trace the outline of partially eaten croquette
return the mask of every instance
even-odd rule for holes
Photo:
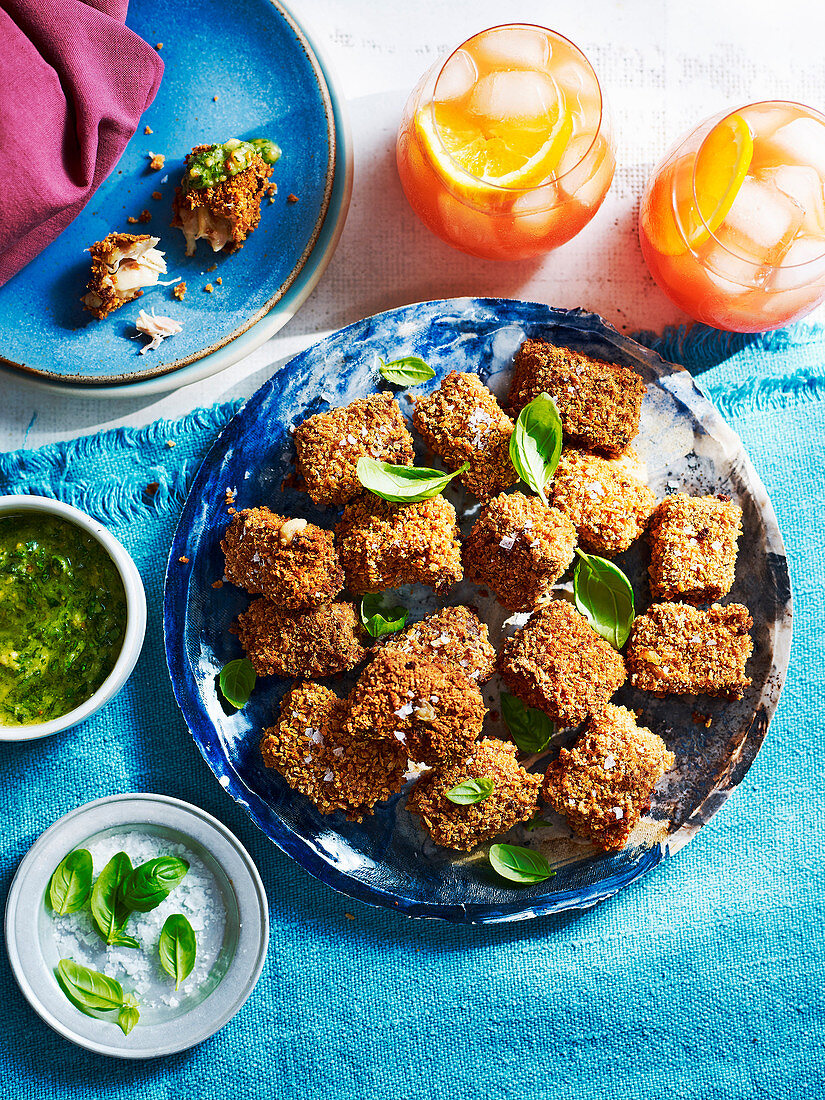
[[[454,507],[442,496],[407,505],[390,503],[368,492],[345,506],[343,516],[335,528],[339,553],[349,589],[353,594],[375,593],[406,584],[418,583],[431,587],[441,595],[462,579],[461,552]]]
[[[723,496],[693,497],[677,493],[666,498],[658,506],[652,516],[649,532],[651,559],[649,568],[651,595],[658,600],[683,600],[696,603],[717,600],[728,594],[733,584],[737,554],[737,543],[742,531],[742,509]]]
[[[372,813],[376,802],[383,801],[402,789],[406,781],[407,753],[398,743],[368,741],[350,736],[342,726],[348,705],[326,687],[313,683],[303,683],[292,689],[284,696],[277,725],[264,731],[260,749],[266,766],[277,770],[291,787],[305,795],[323,813],[343,812],[349,820],[361,821],[365,814]]]
[[[586,551],[606,556],[612,556],[624,551],[643,533],[656,503],[655,494],[629,472],[627,461],[634,455],[606,458],[589,452],[567,449],[562,452],[552,487],[552,503],[570,519],[576,529],[579,543]]]
[[[186,256],[195,255],[196,243],[199,239],[206,239],[214,252],[222,251],[233,252],[240,248],[259,223],[261,202],[273,169],[258,153],[250,157],[248,165],[241,171],[230,174],[222,181],[206,187],[188,186],[193,159],[213,148],[207,144],[193,148],[187,156],[183,180],[175,192],[171,225],[182,230],[186,241]]]
[[[751,681],[745,674],[746,663],[754,648],[749,632],[753,621],[747,608],[741,605],[713,605],[706,610],[680,603],[658,603],[650,606],[644,614],[637,616],[632,627],[627,650],[627,666],[632,686],[662,698],[671,694],[701,694],[739,698]]]
[[[515,484],[519,479],[509,457],[509,445],[513,430],[513,422],[500,407],[495,397],[475,374],[451,371],[432,394],[416,399],[413,415],[413,425],[430,449],[441,458],[448,470],[457,470],[467,461],[470,466],[456,478],[477,499],[486,500]]]
[[[301,518],[284,518],[266,507],[257,507],[236,512],[220,544],[226,558],[225,571],[226,579],[253,594],[262,594],[287,609],[316,607],[333,599],[342,590],[344,578],[335,547],[332,532],[323,530]]]
[[[467,579],[490,587],[502,605],[510,611],[531,611],[549,592],[552,586],[570,564],[574,556],[577,532],[569,519],[555,508],[549,508],[538,498],[516,492],[497,496],[483,508],[464,544],[464,563]]]
[[[424,827],[435,843],[443,847],[467,851],[506,832],[514,825],[529,818],[534,814],[542,781],[541,774],[528,774],[517,762],[515,745],[486,737],[474,745],[467,758],[441,766],[419,779],[407,801],[407,810],[420,816]],[[456,786],[467,780],[486,778],[493,780],[493,792],[482,802],[470,805],[456,805],[446,795]]]
[[[306,419],[295,428],[296,468],[307,492],[315,503],[324,506],[341,506],[364,491],[357,474],[357,464],[360,457],[369,457],[395,465],[412,465],[414,458],[413,441],[397,402],[389,392],[381,392]]]
[[[542,797],[555,811],[565,816],[573,831],[604,850],[621,849],[626,845],[629,835],[649,806],[652,793],[657,782],[674,764],[675,758],[660,737],[636,723],[634,715],[626,708],[608,704],[589,718],[583,735],[572,749],[561,748],[558,759],[549,765],[542,789]]]
[[[87,287],[87,294],[81,299],[86,309],[98,319],[102,319],[121,306],[142,296],[145,288],[157,285],[160,275],[165,274],[167,270],[164,253],[156,248],[160,238],[147,235],[134,235],[126,233],[110,233],[106,238],[91,245],[88,250],[92,257],[90,278]]]
[[[495,670],[496,652],[488,639],[488,628],[473,611],[463,606],[451,606],[430,615],[397,634],[389,636],[385,644],[385,649],[426,660],[439,657],[456,666],[473,682],[482,683],[489,679]]]
[[[310,609],[286,610],[278,602],[263,597],[253,601],[230,630],[238,636],[246,654],[258,674],[317,679],[333,676],[352,669],[367,656],[369,639],[352,604],[345,602],[332,602]]]
[[[507,410],[515,417],[531,400],[546,392],[555,399],[566,439],[575,445],[612,454],[623,451],[638,433],[641,404],[646,388],[639,375],[632,370],[551,344],[541,339],[528,339],[520,347],[515,357]]]
[[[564,727],[576,726],[604,705],[625,681],[626,671],[623,657],[595,632],[583,616],[568,602],[554,599],[533,615],[522,629],[506,641],[499,654],[498,667],[503,678],[514,694],[529,706],[543,711],[556,723]]]
[[[419,763],[436,764],[466,756],[481,732],[485,710],[480,690],[462,671],[442,658],[426,660],[383,649],[365,668],[349,696],[349,711],[345,721],[345,729],[351,736],[374,742],[380,740],[403,746],[411,759]]]

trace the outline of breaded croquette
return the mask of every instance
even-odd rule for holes
[[[352,669],[367,656],[369,639],[352,604],[344,602],[330,602],[315,608],[300,610],[286,610],[278,602],[263,597],[255,600],[230,628],[239,638],[246,654],[258,674],[317,679],[333,676]]]
[[[754,645],[748,632],[754,624],[747,608],[741,605],[713,605],[706,610],[680,603],[661,603],[653,605],[634,621],[627,649],[627,665],[631,685],[659,697],[675,694],[701,694],[739,698],[751,681],[744,673]]]
[[[385,740],[405,747],[410,759],[420,763],[435,764],[466,756],[481,732],[485,710],[480,690],[461,670],[442,658],[426,660],[383,649],[365,668],[349,696],[345,729],[351,735],[368,741]]]
[[[452,371],[434,392],[416,400],[413,416],[413,425],[429,448],[440,457],[449,470],[457,470],[467,461],[470,467],[459,474],[457,480],[476,498],[485,501],[515,484],[519,479],[509,457],[509,446],[514,423],[503,411],[494,396],[475,374]]]
[[[552,487],[552,504],[566,515],[576,528],[579,543],[586,551],[606,556],[613,556],[627,549],[644,531],[656,503],[656,497],[652,491],[628,471],[628,458],[635,459],[633,454],[607,458],[585,451],[566,449],[561,454]]]
[[[158,237],[125,233],[110,233],[106,238],[91,245],[88,250],[92,257],[91,274],[87,287],[87,294],[81,299],[86,309],[100,320],[126,303],[141,297],[145,288],[157,285],[160,275],[165,274],[167,270],[164,253],[154,247],[160,242]]]
[[[356,470],[359,457],[369,457],[395,465],[412,465],[414,458],[413,441],[397,402],[388,391],[352,401],[349,405],[310,416],[295,428],[296,467],[307,492],[315,503],[323,506],[342,505],[364,491]]]
[[[531,817],[535,811],[542,780],[541,774],[528,774],[517,762],[515,745],[486,737],[474,745],[468,758],[441,766],[418,780],[407,801],[407,809],[421,817],[423,826],[436,844],[450,849],[469,850],[508,831],[512,826]],[[490,778],[494,784],[492,793],[482,802],[470,805],[458,805],[447,799],[447,793],[467,779]]]
[[[516,492],[511,494],[501,494],[485,505],[464,544],[464,563],[467,579],[489,586],[504,607],[512,611],[531,611],[549,592],[552,586],[573,560],[576,542],[576,531],[569,519],[555,508],[549,508],[538,498]]]
[[[655,600],[682,600],[699,603],[717,600],[728,594],[733,584],[737,553],[737,543],[742,531],[742,509],[723,496],[692,497],[678,493],[668,497],[658,505],[652,516],[649,532],[651,559],[649,569],[651,594]]]
[[[566,439],[574,445],[611,454],[621,453],[638,433],[641,403],[645,393],[645,384],[635,371],[553,345],[542,339],[528,339],[520,347],[515,357],[507,410],[515,417],[532,399],[545,392],[555,399]]]
[[[342,518],[335,528],[340,557],[349,590],[354,594],[373,593],[411,583],[422,583],[443,594],[462,578],[461,555],[455,509],[442,495],[420,502],[404,505],[387,502],[369,492],[345,506]]]
[[[220,544],[226,558],[225,569],[226,579],[253,594],[262,594],[286,609],[295,609],[316,607],[333,599],[343,589],[344,577],[335,548],[333,534],[314,525],[301,518],[287,518],[274,513],[265,506],[236,512]]]
[[[430,615],[397,634],[389,636],[385,644],[385,649],[428,660],[439,657],[455,665],[474,683],[484,683],[495,671],[496,652],[488,639],[488,628],[469,608],[462,606],[444,607],[438,612]]]
[[[529,706],[542,710],[557,724],[567,727],[578,725],[610,699],[626,679],[625,663],[621,655],[594,631],[585,618],[567,601],[553,600],[533,615],[522,629],[506,641],[499,655],[498,666],[503,678],[514,694]]]
[[[264,731],[260,747],[265,765],[278,771],[292,788],[307,796],[323,814],[342,811],[349,820],[359,821],[373,810],[376,802],[385,800],[403,788],[408,755],[401,745],[353,738],[342,727],[348,704],[325,687],[314,683],[302,683],[284,695],[277,725]]]
[[[651,795],[658,780],[673,766],[675,758],[660,738],[645,727],[637,725],[633,714],[625,708],[608,704],[589,718],[583,735],[572,749],[562,748],[557,760],[548,766],[541,796],[555,811],[565,816],[573,831],[606,851],[623,848],[642,814],[649,808]]]
[[[203,145],[194,148],[186,157],[186,167],[181,185],[175,189],[171,226],[182,229],[186,242],[186,256],[195,255],[196,241],[203,238],[208,241],[213,251],[235,252],[260,223],[260,209],[266,186],[273,169],[257,153],[251,157],[247,167],[208,187],[194,187],[186,186],[193,158],[210,150],[211,146]]]

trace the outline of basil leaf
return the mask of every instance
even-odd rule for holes
[[[229,704],[237,709],[241,709],[247,702],[256,683],[257,675],[250,661],[246,657],[231,661],[221,669],[219,680],[220,689],[224,697]]]
[[[537,816],[523,823],[524,828],[530,831],[534,831],[535,829],[547,827],[554,827],[554,822],[549,822]]]
[[[189,868],[188,862],[176,857],[158,857],[135,868],[121,886],[120,902],[131,911],[148,912],[156,908],[183,879]]]
[[[533,884],[542,882],[556,874],[546,859],[541,855],[527,848],[506,844],[493,844],[490,849],[488,859],[497,874],[510,881],[522,884]]]
[[[503,719],[513,740],[521,752],[533,754],[544,751],[556,731],[553,723],[545,713],[537,709],[527,707],[520,699],[502,691],[500,698]]]
[[[108,945],[141,946],[129,936],[122,936],[122,930],[129,916],[129,909],[124,906],[120,899],[120,888],[132,871],[132,864],[128,855],[122,851],[115,854],[102,870],[95,883],[91,895],[91,913],[93,922],[100,935]],[[119,942],[123,940],[132,941],[127,943]]]
[[[394,465],[363,456],[358,461],[356,469],[357,475],[362,485],[371,492],[385,500],[396,503],[413,503],[432,498],[439,494],[453,478],[468,468],[469,462],[464,463],[459,469],[451,473],[445,474],[431,468],[402,466]]]
[[[629,635],[635,616],[633,589],[626,575],[613,563],[597,556],[589,555],[577,550],[579,558],[574,575],[574,596],[577,609],[586,617],[595,631],[618,650],[623,647]]]
[[[54,871],[49,883],[48,892],[49,904],[56,915],[61,916],[73,913],[82,909],[88,900],[92,889],[92,857],[87,849],[77,849],[67,854]]]
[[[561,420],[554,400],[543,392],[522,409],[518,416],[509,446],[509,455],[512,464],[521,479],[540,496],[544,503],[548,503],[545,487],[555,472],[562,449],[563,435]]]
[[[117,1022],[124,1034],[128,1035],[139,1020],[140,1015],[137,1003],[131,995],[127,999],[120,1011],[117,1018]]]
[[[395,360],[388,363],[379,358],[379,370],[382,377],[393,384],[404,387],[410,387],[418,385],[434,377],[436,372],[422,359],[416,356],[407,356]]]
[[[87,1015],[120,1009],[124,1002],[122,986],[114,979],[76,963],[70,959],[61,959],[55,971],[59,985],[68,998],[82,1011]]]
[[[113,938],[109,941],[109,945],[114,946],[120,946],[135,949],[139,949],[141,946],[140,942],[133,937],[122,933],[116,933]]]
[[[399,605],[388,607],[389,601],[385,593],[365,594],[361,601],[359,612],[362,625],[371,636],[376,638],[402,630],[406,624],[409,614],[407,609]]]
[[[186,917],[181,914],[173,914],[168,917],[163,926],[158,947],[161,964],[164,970],[174,978],[176,991],[192,971],[196,957],[196,940],[194,931]]]
[[[494,790],[494,782],[489,776],[476,779],[468,779],[461,782],[446,793],[446,799],[458,805],[470,805],[482,803],[488,799]]]

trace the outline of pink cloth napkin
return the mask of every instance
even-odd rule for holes
[[[164,67],[156,51],[123,25],[129,0],[0,0],[0,286],[40,252],[75,218],[114,167],[156,93]]]

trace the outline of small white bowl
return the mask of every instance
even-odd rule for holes
[[[112,670],[96,692],[82,704],[64,715],[46,722],[16,726],[0,725],[0,742],[18,742],[38,739],[67,730],[79,724],[98,711],[118,693],[133,670],[141,651],[145,633],[147,615],[145,593],[140,575],[131,557],[121,543],[101,524],[75,507],[50,498],[28,495],[0,496],[0,516],[11,513],[38,512],[65,519],[93,536],[107,552],[118,570],[124,587],[127,615],[126,630],[120,653]]]

